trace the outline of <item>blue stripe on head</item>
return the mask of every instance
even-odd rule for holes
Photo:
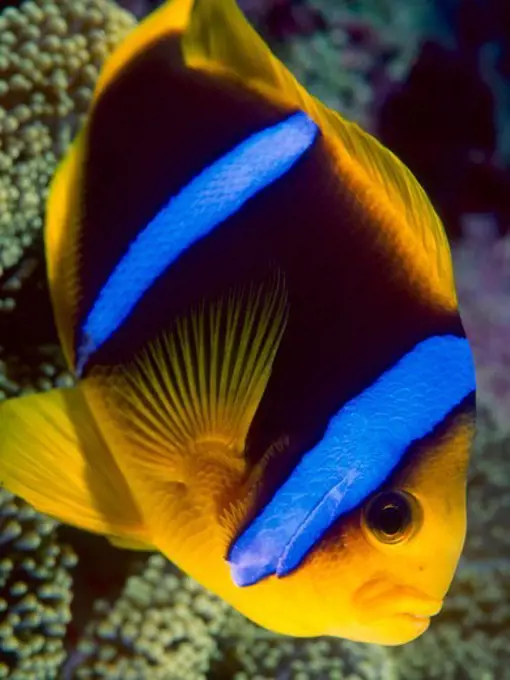
[[[333,522],[360,504],[384,482],[399,463],[410,444],[428,434],[466,397],[475,389],[474,365],[467,340],[453,336],[431,337],[420,343],[367,389],[347,403],[332,418],[321,441],[305,454],[290,476],[261,512],[234,542],[228,556],[233,580],[240,586],[250,585],[271,574],[282,576],[295,569]]]
[[[254,134],[206,168],[167,203],[138,235],[118,263],[100,292],[82,327],[81,341],[77,352],[76,370],[79,376],[91,355],[120,327],[144,294],[164,272],[185,250],[239,210],[249,199],[284,175],[311,146],[318,132],[316,124],[303,112],[297,112],[282,122]]]

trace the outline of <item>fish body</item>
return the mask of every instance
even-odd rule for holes
[[[278,632],[304,636],[331,635],[384,644],[403,644],[422,633],[439,610],[454,573],[465,536],[465,476],[474,428],[474,373],[470,350],[459,318],[449,248],[441,223],[415,178],[385,147],[308,94],[270,51],[231,0],[172,0],[142,22],[108,60],[99,79],[88,119],[58,170],[49,195],[45,238],[49,281],[56,322],[67,362],[78,378],[76,387],[5,401],[0,407],[0,482],[42,511],[72,525],[107,536],[117,546],[157,550],[257,623]]]

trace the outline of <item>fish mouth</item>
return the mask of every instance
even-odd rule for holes
[[[371,581],[358,590],[354,597],[354,602],[359,615],[360,623],[371,623],[383,619],[395,619],[421,626],[428,626],[430,619],[441,611],[443,604],[443,598],[434,598],[411,586],[401,585],[392,585],[385,581]]]

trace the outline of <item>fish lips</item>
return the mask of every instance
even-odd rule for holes
[[[387,581],[376,581],[365,585],[353,596],[360,623],[369,624],[384,619],[396,617],[406,621],[411,621],[428,624],[428,620],[440,612],[443,605],[443,599],[432,597],[411,586],[392,584]]]

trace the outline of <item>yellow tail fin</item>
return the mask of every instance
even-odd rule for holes
[[[59,520],[90,531],[150,544],[141,514],[132,497],[127,483],[117,466],[94,421],[80,388],[54,390],[45,393],[8,400],[0,404],[0,483],[13,493],[23,498],[38,510]]]

